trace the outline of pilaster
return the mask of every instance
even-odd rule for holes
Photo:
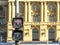
[[[31,6],[29,1],[28,3],[28,10],[29,14],[28,12],[28,18],[29,20],[27,21],[31,22]]]
[[[41,22],[43,22],[43,2],[41,2]]]
[[[59,2],[57,2],[57,22],[59,22]]]
[[[47,22],[47,6],[45,1],[44,4],[45,10],[44,8],[45,16],[45,22]]]
[[[12,2],[12,18],[16,17],[15,16],[15,4],[16,3]]]
[[[27,22],[27,2],[25,2],[25,22]]]
[[[12,22],[11,24],[12,20],[12,14],[11,16],[12,6],[10,1],[8,4],[9,9],[8,7],[9,10],[7,11],[9,12],[8,15],[9,16],[8,19],[9,19],[8,21],[8,25],[7,32],[8,30],[7,35],[7,41],[12,41],[12,35],[11,37],[12,33]]]

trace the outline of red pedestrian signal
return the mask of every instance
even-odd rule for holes
[[[13,28],[21,28],[23,25],[23,18],[19,17],[21,18],[13,18],[12,23]]]

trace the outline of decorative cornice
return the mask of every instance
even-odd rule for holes
[[[21,1],[27,2],[30,1],[37,1],[35,2],[39,1],[41,2],[44,1],[58,1],[56,2],[60,1],[60,0],[18,0]],[[16,1],[14,0],[8,0],[8,2],[11,1]]]

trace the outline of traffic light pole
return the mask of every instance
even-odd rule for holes
[[[17,0],[15,0],[15,18],[18,18],[19,16],[19,1]]]
[[[15,45],[19,45],[19,41],[15,41]]]
[[[19,17],[18,13],[19,15],[19,1],[17,0],[15,0],[15,18]],[[15,45],[19,45],[19,41],[16,41],[15,39]],[[14,29],[17,30],[17,28]]]
[[[19,45],[19,41],[22,40],[23,35],[23,31],[22,30],[18,30],[22,27],[23,27],[23,19],[20,15],[19,17],[19,1],[17,0],[15,0],[15,18],[13,18],[12,23],[13,28],[15,28],[15,30],[13,30],[12,37],[14,41],[15,39],[15,45]]]

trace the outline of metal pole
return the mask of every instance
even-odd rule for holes
[[[19,41],[15,41],[15,45],[19,45]]]
[[[17,0],[15,0],[15,17],[19,17],[19,1]]]

